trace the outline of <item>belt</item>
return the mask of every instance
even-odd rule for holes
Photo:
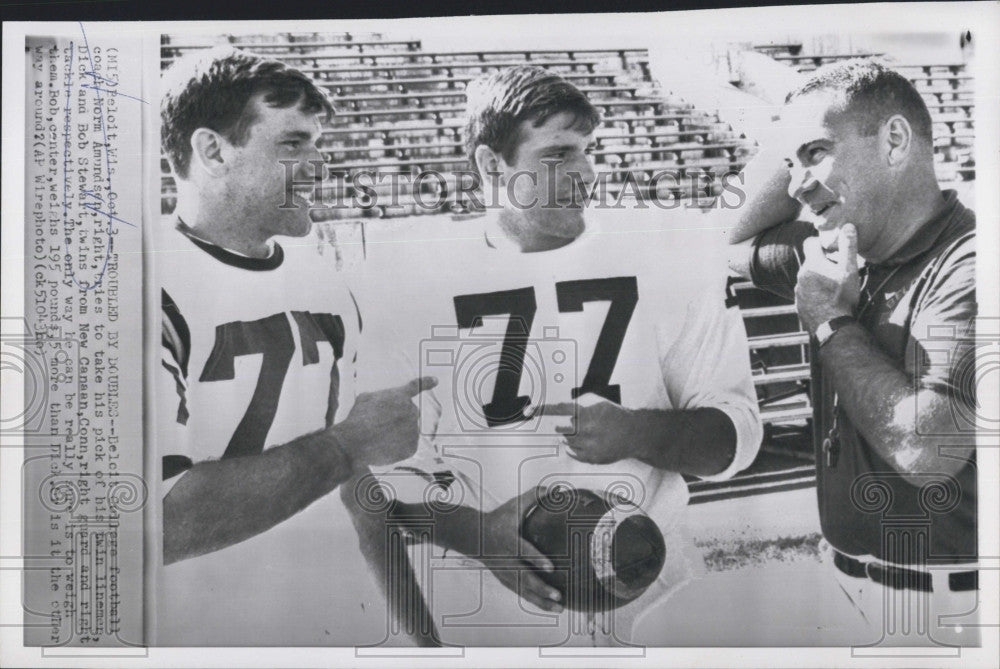
[[[933,591],[932,577],[930,573],[874,562],[863,562],[835,550],[833,550],[833,564],[842,572],[852,577],[867,578],[880,584],[896,589],[908,589],[929,592]],[[973,570],[948,573],[949,590],[954,591],[963,591],[978,590],[978,571]]]

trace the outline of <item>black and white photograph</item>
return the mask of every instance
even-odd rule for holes
[[[450,666],[995,666],[998,656],[997,452],[1000,447],[998,260],[996,5],[970,2],[616,14],[443,17],[421,19],[4,25],[5,97],[24,106],[5,112],[4,221],[24,221],[4,228],[3,605],[6,666]]]

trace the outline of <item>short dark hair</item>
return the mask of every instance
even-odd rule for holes
[[[601,122],[600,113],[580,90],[558,75],[538,66],[521,65],[502,69],[471,82],[467,89],[467,102],[464,138],[467,156],[475,168],[475,150],[480,145],[486,145],[499,154],[509,163],[514,160],[519,140],[518,127],[524,120],[531,120],[535,127],[542,125],[553,115],[567,111],[575,116],[574,127],[588,134]]]
[[[843,112],[853,118],[861,135],[874,135],[884,122],[894,114],[901,114],[908,120],[915,134],[929,141],[934,137],[931,116],[921,95],[907,78],[880,62],[870,59],[851,59],[825,65],[816,70],[805,83],[787,95],[786,103],[813,93],[831,91],[843,95]]]
[[[327,96],[306,75],[278,61],[247,53],[231,47],[219,47],[181,57],[163,75],[163,95],[161,99],[161,143],[176,174],[182,179],[188,176],[192,151],[190,141],[193,132],[202,126],[218,132],[234,145],[241,145],[249,138],[249,130],[257,119],[249,103],[254,94],[265,93],[264,100],[269,106],[286,108],[298,103],[305,113],[324,114],[327,121],[335,111]]]

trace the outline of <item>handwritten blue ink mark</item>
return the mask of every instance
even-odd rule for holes
[[[84,84],[80,86],[82,88],[112,94],[138,101],[144,104],[149,104],[144,99],[119,92],[116,90],[111,90],[90,85]]]
[[[66,72],[66,106],[64,110],[63,201],[63,218],[65,234],[65,251],[63,257],[71,279],[76,286],[85,291],[93,290],[101,285],[112,254],[114,237],[117,231],[113,224],[123,224],[136,228],[134,224],[113,214],[113,205],[105,209],[90,201],[82,203],[83,208],[107,219],[107,240],[102,268],[92,282],[77,279],[73,266],[70,245],[72,240],[68,233],[69,219],[69,174],[71,139],[71,101],[73,85],[74,42],[69,42],[69,62]],[[146,104],[143,99],[122,93],[115,89],[100,86],[116,87],[118,82],[98,74],[91,52],[88,39],[82,22],[78,22],[86,55],[91,68],[81,73],[92,82],[80,84],[80,88],[92,91],[96,102],[95,109],[98,115],[104,140],[104,144],[94,144],[95,147],[103,147],[106,178],[106,190],[110,199],[117,197],[112,187],[110,154],[104,104],[101,94],[125,97]],[[104,200],[96,190],[89,190],[81,186],[79,195],[83,198],[93,198],[103,204]]]

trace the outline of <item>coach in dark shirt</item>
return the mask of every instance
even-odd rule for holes
[[[819,515],[835,576],[874,630],[873,640],[889,645],[972,644],[979,640],[975,628],[941,616],[974,611],[977,605],[974,319],[975,315],[975,217],[951,191],[941,192],[934,173],[931,117],[921,97],[906,78],[874,62],[854,60],[823,67],[789,97],[782,116],[785,163],[752,193],[730,240],[743,248],[733,266],[760,287],[795,300],[802,324],[812,336],[812,391],[814,403]],[[929,627],[882,618],[884,609],[896,616],[921,615]]]

